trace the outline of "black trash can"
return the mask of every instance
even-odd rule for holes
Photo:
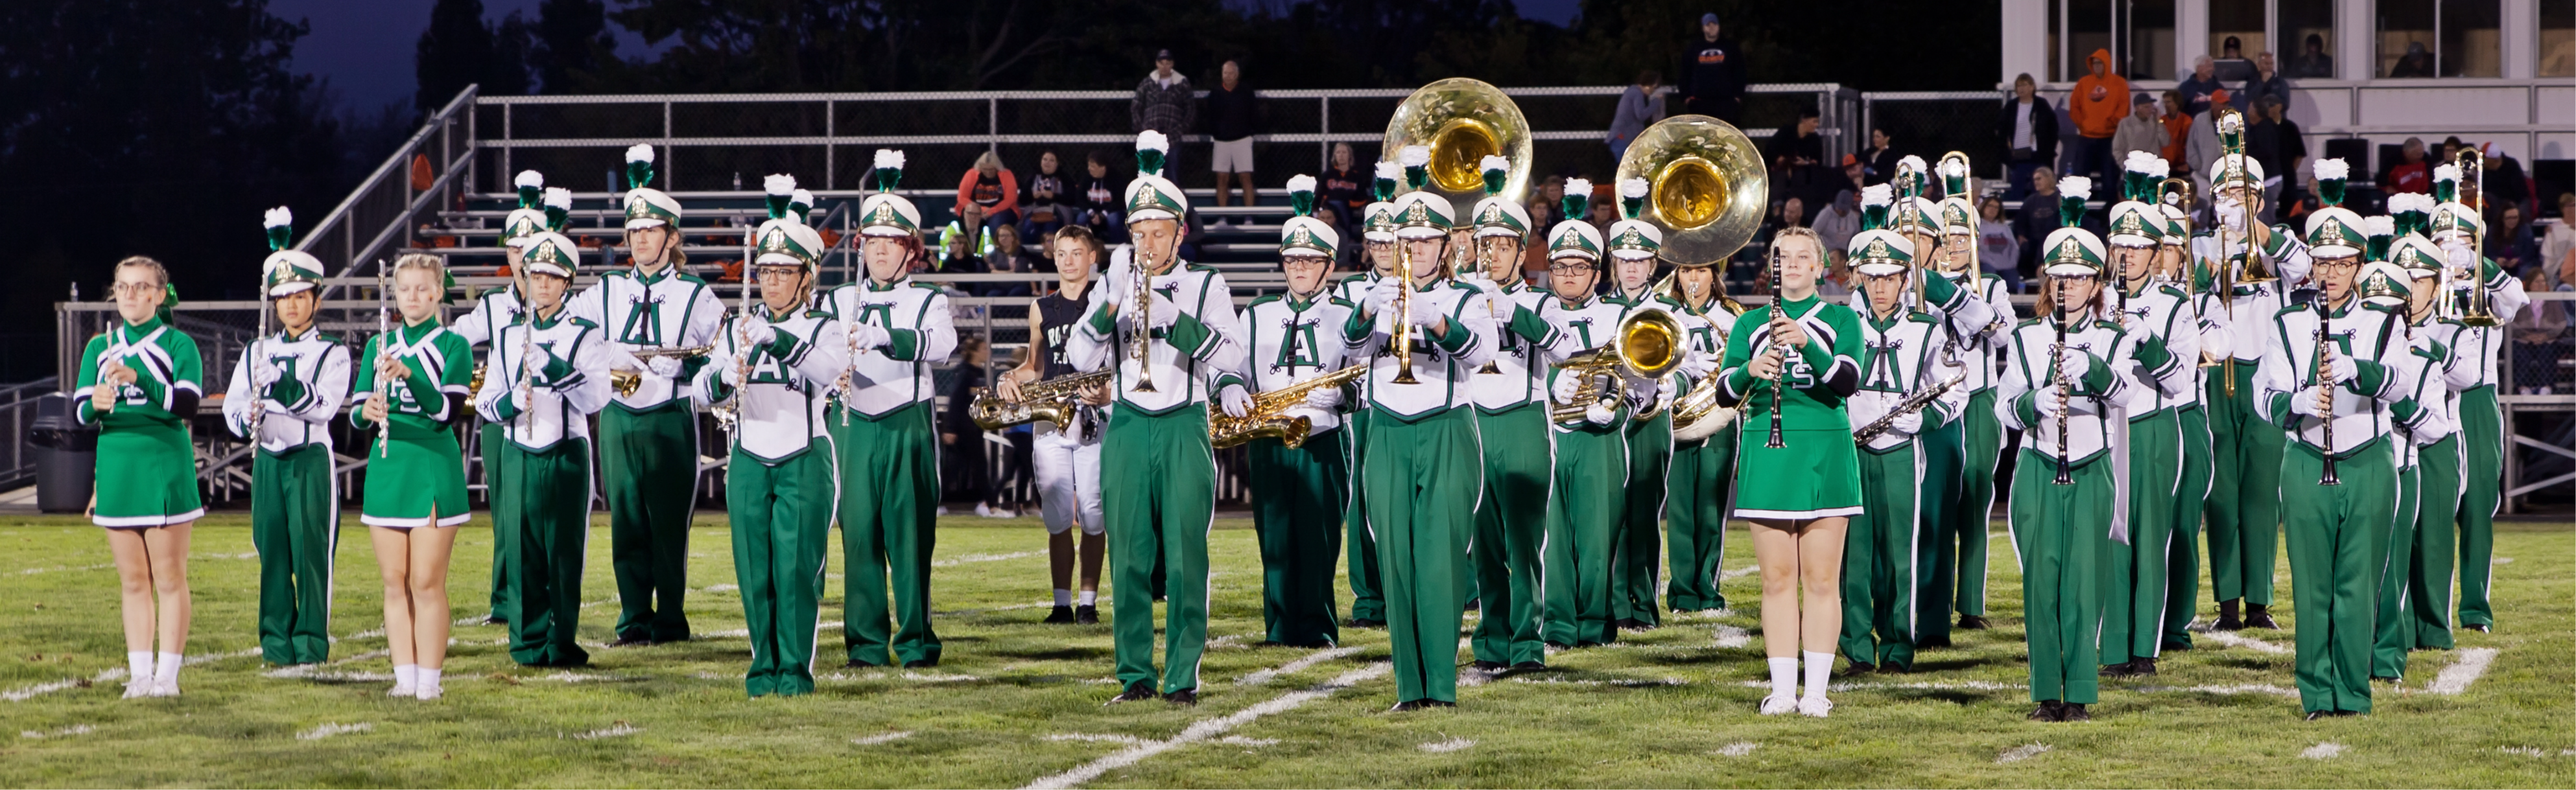
[[[79,513],[87,508],[93,491],[98,437],[98,428],[78,424],[71,411],[72,400],[66,395],[52,395],[43,399],[38,408],[38,415],[30,426],[27,441],[35,450],[38,507],[43,513]]]

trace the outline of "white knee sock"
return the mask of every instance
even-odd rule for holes
[[[1774,657],[1768,659],[1771,680],[1772,694],[1776,696],[1794,697],[1796,693],[1798,659],[1791,657]]]
[[[1071,605],[1073,598],[1073,593],[1070,589],[1056,588],[1053,592],[1054,605],[1061,607]]]
[[[162,681],[175,681],[183,660],[183,654],[162,652],[157,654],[157,663],[154,673],[154,679]]]
[[[414,688],[418,677],[419,667],[415,665],[396,665],[394,671],[397,687],[402,688]]]
[[[1096,591],[1087,589],[1079,591],[1078,598],[1078,605],[1083,606],[1092,606],[1096,605]]]
[[[151,679],[154,675],[154,652],[148,651],[128,651],[129,669],[129,678],[134,681],[143,681]]]
[[[1804,696],[1821,698],[1825,696],[1829,675],[1832,669],[1835,656],[1831,653],[1802,652],[1804,660],[1805,689]]]

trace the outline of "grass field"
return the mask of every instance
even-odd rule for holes
[[[832,672],[810,698],[746,700],[739,676],[748,659],[722,518],[702,518],[692,540],[692,625],[707,638],[684,644],[594,651],[594,666],[576,673],[511,665],[493,626],[458,627],[443,701],[390,700],[373,556],[353,516],[339,558],[333,663],[301,676],[279,676],[255,657],[255,566],[244,515],[220,514],[201,525],[192,566],[197,621],[181,699],[124,701],[103,673],[122,666],[113,571],[97,531],[72,518],[0,515],[0,786],[81,786],[1159,786],[2576,786],[2576,528],[2563,522],[2500,525],[2496,574],[2500,632],[2462,635],[2460,652],[2418,652],[2403,688],[2381,687],[2375,716],[2305,723],[2291,695],[2291,633],[2256,631],[2167,657],[2159,678],[2107,681],[2092,724],[2029,724],[2016,565],[1998,525],[1992,583],[1996,630],[1960,633],[1958,648],[1925,652],[1914,676],[1876,676],[1841,690],[1830,720],[1755,715],[1763,677],[1752,575],[1725,582],[1735,613],[1680,618],[1655,631],[1622,633],[1620,645],[1552,655],[1550,672],[1464,687],[1460,708],[1395,715],[1384,631],[1352,631],[1336,652],[1260,647],[1258,554],[1247,520],[1221,520],[1212,541],[1216,595],[1201,706],[1101,705],[1113,693],[1108,627],[1045,626],[1043,530],[1029,520],[943,519],[934,588],[946,661],[933,671]],[[479,515],[460,540],[452,590],[462,618],[484,603],[491,537]],[[604,518],[592,533],[583,638],[606,642],[615,610]],[[1740,525],[1729,543],[1729,570],[1752,566]],[[2472,648],[2496,651],[2482,674],[2455,669]],[[840,617],[837,572],[822,616]],[[823,635],[825,654],[838,652],[836,627]]]

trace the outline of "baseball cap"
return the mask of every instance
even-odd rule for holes
[[[1174,59],[1172,51],[1166,48],[1157,50],[1155,60],[1170,60]]]
[[[1840,166],[1846,167],[1859,164],[1859,161],[1854,154],[1846,153],[1841,158]]]
[[[1700,23],[1704,25],[1715,24],[1719,24],[1719,17],[1713,12],[1703,13],[1703,15],[1700,19]]]

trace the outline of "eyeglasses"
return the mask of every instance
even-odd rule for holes
[[[2344,259],[2342,260],[2314,260],[2314,266],[2319,269],[2356,270],[2363,265],[2358,259]]]
[[[165,286],[158,284],[115,282],[110,285],[110,293],[115,296],[132,295],[158,295],[165,291]]]

